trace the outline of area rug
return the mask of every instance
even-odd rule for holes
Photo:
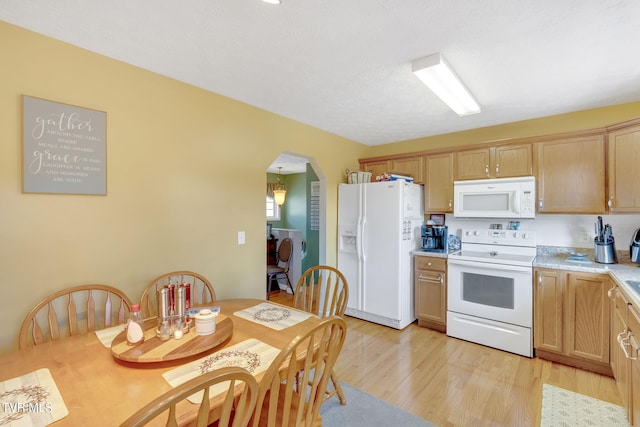
[[[383,427],[395,426],[410,427],[436,427],[432,423],[400,409],[388,403],[343,382],[341,383],[348,405],[342,406],[336,396],[324,403],[321,409],[322,422],[324,427],[348,427],[352,426]]]
[[[629,427],[628,421],[623,407],[550,385],[545,383],[543,387],[541,427],[558,427],[605,426],[609,427],[620,426]]]

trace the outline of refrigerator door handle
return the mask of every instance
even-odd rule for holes
[[[359,237],[358,241],[360,245],[359,250],[358,248],[359,257],[363,263],[366,261],[365,244],[365,240],[364,242],[365,237],[366,223],[366,217],[362,217],[361,223]]]

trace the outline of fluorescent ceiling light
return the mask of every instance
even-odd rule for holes
[[[263,2],[271,4],[279,4],[282,2],[279,0],[262,0]]]
[[[445,103],[460,116],[475,114],[481,111],[480,107],[474,98],[444,59],[441,54],[437,53],[417,60],[412,63],[412,71],[428,87]]]

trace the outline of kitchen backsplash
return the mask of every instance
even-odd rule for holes
[[[595,233],[594,225],[597,219],[597,215],[561,215],[547,214],[538,216],[534,219],[520,219],[520,230],[536,230],[537,246],[552,246],[582,248],[593,248]],[[602,215],[603,224],[611,224],[617,251],[623,250],[628,252],[631,238],[634,231],[640,227],[640,214],[619,214],[617,215]],[[452,215],[446,215],[445,223],[449,228],[449,233],[460,235],[460,229],[467,228],[490,228],[490,224],[502,224],[503,229],[508,229],[509,219],[466,219],[456,218]]]

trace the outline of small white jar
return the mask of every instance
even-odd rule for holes
[[[210,335],[216,331],[216,321],[217,313],[213,312],[208,309],[204,309],[199,311],[199,313],[195,315],[195,327],[197,335]]]

